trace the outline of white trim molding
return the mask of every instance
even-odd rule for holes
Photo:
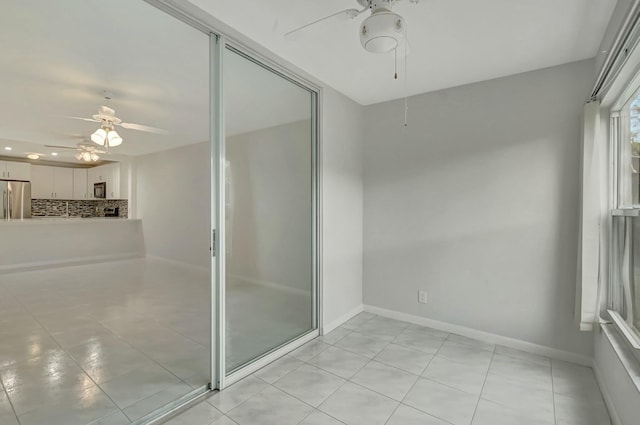
[[[0,275],[5,274],[55,268],[75,266],[97,263],[111,262],[134,259],[145,258],[144,252],[138,252],[134,251],[132,252],[108,255],[90,256],[73,258],[61,260],[44,261],[28,262],[3,266],[0,266]]]
[[[636,334],[632,328],[618,312],[613,310],[607,310],[614,323],[622,334],[628,341],[632,348],[637,350],[640,349],[640,337]]]
[[[630,345],[625,336],[623,336],[618,327],[614,324],[601,324],[600,327],[601,331],[605,336],[626,374],[626,375],[637,391],[640,395],[640,363],[634,355],[634,350]]]
[[[640,407],[640,363],[634,355],[634,351],[626,339],[620,332],[615,324],[601,324],[594,335],[595,341],[594,363],[592,367],[613,425],[627,425],[636,424]]]
[[[364,311],[363,309],[363,305],[358,305],[358,306],[334,320],[328,323],[322,325],[320,334],[324,336],[341,325],[358,314]]]
[[[310,298],[312,295],[310,291],[292,287],[281,283],[278,283],[265,280],[257,279],[245,276],[232,274],[233,273],[227,273],[227,282],[234,279],[240,281],[250,284],[258,285],[277,290],[282,291],[299,296],[308,297]]]
[[[492,344],[496,344],[524,351],[590,367],[594,364],[591,357],[577,353],[570,352],[513,338],[507,337],[462,326],[413,315],[396,311],[368,305],[364,305],[364,311],[374,314],[423,326],[429,327],[446,332],[452,333],[486,342]]]
[[[613,399],[600,370],[597,365],[597,363],[594,359],[592,366],[596,380],[609,414],[611,420],[613,425],[623,425],[615,408],[615,403],[614,405]]]

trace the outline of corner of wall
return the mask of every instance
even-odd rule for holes
[[[332,89],[324,88],[323,96],[321,132],[322,182],[322,251],[323,330],[327,332],[361,311],[363,298],[363,181],[364,107]]]

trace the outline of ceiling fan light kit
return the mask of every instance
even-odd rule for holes
[[[355,0],[363,9],[346,9],[321,18],[292,30],[284,34],[285,38],[293,40],[296,35],[312,26],[337,18],[348,17],[353,20],[370,10],[370,15],[361,23],[359,34],[361,45],[367,51],[373,53],[387,53],[393,51],[395,65],[394,80],[398,80],[398,49],[404,40],[404,81],[405,89],[404,126],[407,126],[408,105],[407,100],[407,82],[408,78],[407,67],[408,44],[405,25],[405,19],[400,15],[392,11],[393,7],[401,1],[417,4],[421,0]]]
[[[106,129],[100,128],[94,132],[91,136],[91,140],[95,143],[99,145],[104,145],[106,139],[107,133]]]
[[[374,53],[387,53],[397,48],[404,36],[404,19],[399,15],[389,10],[383,8],[379,8],[363,21],[360,28],[360,38],[361,44],[365,50]]]
[[[166,130],[156,128],[138,124],[123,122],[120,118],[116,117],[114,109],[104,106],[99,106],[98,113],[89,118],[70,116],[66,117],[84,121],[100,123],[101,127],[91,134],[90,139],[94,143],[107,148],[121,145],[123,141],[122,137],[114,130],[114,126],[120,126],[124,128],[134,130],[159,134],[167,134]],[[104,91],[104,96],[107,101],[111,100],[112,96],[110,92]]]
[[[95,162],[99,160],[100,158],[95,152],[91,152],[85,151],[84,152],[80,152],[75,155],[76,160],[82,160],[86,162]]]
[[[101,150],[93,145],[89,143],[83,143],[79,143],[76,147],[63,146],[55,145],[45,145],[45,147],[53,148],[58,149],[69,149],[78,151],[74,156],[78,161],[93,162],[97,162],[100,158],[99,154],[104,154],[108,153],[107,150]]]
[[[107,133],[107,142],[109,147],[113,147],[121,145],[123,140],[115,130],[112,130]]]
[[[111,147],[115,147],[122,144],[123,140],[116,131],[109,127],[103,126],[94,132],[91,136],[91,141],[101,146]]]
[[[386,53],[397,49],[400,45],[401,41],[406,38],[405,25],[405,21],[403,17],[392,11],[397,2],[406,1],[416,4],[420,0],[356,0],[363,9],[347,9],[334,13],[292,30],[284,34],[285,38],[293,40],[296,35],[310,27],[332,19],[347,17],[353,20],[370,10],[370,15],[361,23],[359,34],[362,47],[368,52],[377,53]]]

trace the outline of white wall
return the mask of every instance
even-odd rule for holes
[[[142,219],[146,246],[147,255],[160,257],[204,268],[210,268],[210,202],[211,198],[210,181],[210,154],[209,143],[205,142],[139,157],[136,160],[136,169],[137,183],[135,192],[136,198],[137,217]]]
[[[323,327],[334,326],[362,308],[363,199],[363,173],[364,108],[332,89],[325,89],[322,128],[323,228]],[[209,223],[209,198],[201,194],[209,193],[208,160],[208,145],[203,143],[138,158],[136,169],[137,181],[136,190],[138,215],[143,221],[147,254],[201,266],[209,266],[208,233],[200,230]]]
[[[228,137],[226,145],[226,159],[229,163],[230,180],[227,213],[227,245],[226,270],[229,276],[237,278],[227,281],[244,280],[253,281],[296,289],[300,293],[309,295],[311,290],[312,245],[312,202],[311,193],[312,178],[311,121],[307,119]]]
[[[364,123],[364,108],[332,89],[325,89],[324,94],[322,133],[323,215],[323,325],[326,332],[362,308],[363,215],[363,161]]]
[[[593,82],[595,64],[590,60],[416,96],[409,99],[409,126],[403,127],[403,102],[395,101],[366,107],[366,134],[364,172],[364,299],[366,304],[442,321],[571,352],[590,355],[593,341],[592,334],[578,332],[572,317],[575,285],[578,202],[578,165],[581,109]],[[428,290],[429,303],[425,305],[417,302],[419,289]]]

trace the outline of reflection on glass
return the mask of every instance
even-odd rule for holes
[[[26,277],[23,285],[16,285],[15,297],[25,309],[8,321],[20,331],[25,323],[40,323],[33,335],[0,332],[2,382],[0,386],[0,423],[18,423],[3,410],[4,402],[38,407],[39,423],[52,423],[65,410],[67,423],[101,423],[113,421],[113,412],[127,409],[127,416],[133,421],[204,386],[210,381],[210,234],[209,85],[210,53],[209,36],[142,0],[118,0],[102,1],[66,0],[62,2],[3,0],[0,16],[0,40],[14,40],[3,45],[0,61],[0,84],[3,94],[0,139],[12,141],[2,154],[24,160],[28,152],[36,161],[22,180],[30,180],[36,214],[62,217],[125,216],[142,219],[145,227],[125,235],[130,223],[113,220],[103,233],[100,220],[89,226],[68,223],[68,235],[89,235],[88,243],[77,243],[73,236],[60,239],[58,251],[50,259],[61,264],[81,253],[86,259],[99,258],[104,246],[124,257],[144,238],[150,258],[131,258],[108,265],[96,263],[39,271],[47,278]],[[102,105],[115,110],[115,115],[128,124],[112,127],[110,119],[90,119]],[[25,233],[37,246],[54,226],[43,220],[41,236]],[[106,199],[94,199],[94,183],[100,187]],[[4,291],[0,297],[4,311],[9,304]],[[115,162],[94,167],[96,159]],[[61,403],[42,402],[55,395]],[[168,130],[160,133],[146,126]],[[98,402],[99,409],[88,409]]]
[[[640,95],[632,99],[623,109],[621,116],[623,123],[620,151],[620,159],[621,163],[619,179],[619,205],[623,207],[640,206],[640,99]]]
[[[633,326],[640,337],[640,217],[622,216],[612,216],[612,255],[611,280],[612,284],[608,296],[608,308],[612,308],[622,316],[626,322]]]
[[[312,106],[313,96],[311,92],[232,51],[227,51],[225,59],[226,127],[226,203],[226,370],[231,371],[313,329],[313,217],[312,213],[313,137]]]
[[[631,249],[632,255],[632,266],[631,264],[632,275],[630,281],[630,295],[632,307],[632,319],[633,325],[637,331],[638,335],[640,335],[640,218],[635,217],[627,219],[632,221],[633,231],[632,240],[633,240]]]

